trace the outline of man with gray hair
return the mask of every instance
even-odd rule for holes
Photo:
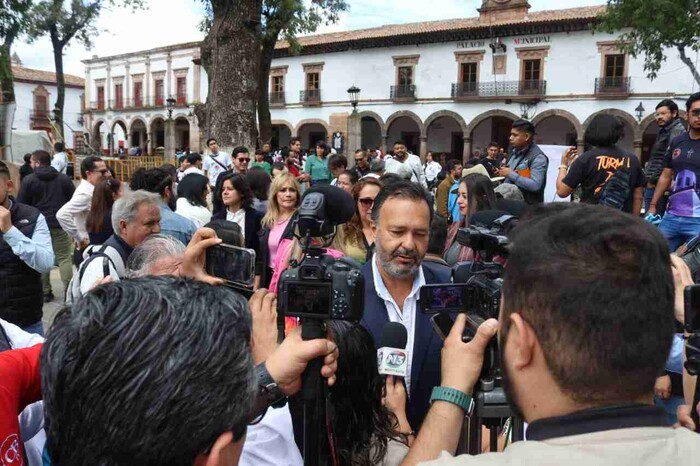
[[[71,282],[71,296],[73,301],[87,292],[98,282],[110,276],[112,281],[118,281],[126,276],[126,263],[133,250],[151,235],[160,233],[160,197],[156,194],[139,190],[124,195],[114,203],[112,211],[112,225],[115,233],[102,245],[93,245],[87,248],[83,256],[83,262]]]
[[[179,270],[185,254],[185,245],[177,239],[167,235],[159,234],[153,234],[145,239],[142,243],[135,248],[129,257],[126,264],[126,278],[132,279],[152,275],[179,275]]]

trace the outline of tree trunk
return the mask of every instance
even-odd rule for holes
[[[56,112],[54,112],[56,129],[58,129],[58,135],[61,141],[65,143],[64,135],[63,120],[65,97],[65,78],[63,68],[63,52],[64,44],[59,38],[56,26],[50,26],[50,35],[52,43],[57,83],[57,97],[55,105]]]
[[[260,35],[260,20],[263,0],[212,0],[213,21],[212,26],[201,47],[202,64],[208,76],[208,95],[206,103],[195,108],[204,136],[216,138],[222,150],[230,153],[234,147],[241,145],[254,149],[257,137],[256,120],[256,105],[258,97],[259,56],[261,48]]]
[[[2,94],[0,97],[0,102],[14,102],[15,98],[11,65],[11,46],[14,41],[14,37],[9,36],[4,39],[3,43],[0,47],[0,89],[2,90]]]
[[[685,52],[685,48],[683,45],[679,45],[678,48],[680,55],[681,61],[688,66],[697,84],[700,85],[700,74],[697,69],[694,62],[689,58],[687,56]]]
[[[260,138],[260,144],[270,143],[272,138],[272,127],[269,100],[269,78],[272,58],[276,40],[263,39],[259,78],[258,118]]]

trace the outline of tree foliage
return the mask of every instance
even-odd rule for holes
[[[15,40],[23,34],[27,32],[31,23],[30,18],[30,12],[32,4],[32,0],[2,0],[0,9],[0,86],[2,89],[3,97],[0,101],[14,101],[14,92],[11,65],[11,48]]]
[[[72,41],[77,41],[89,49],[93,46],[93,39],[101,32],[95,25],[96,21],[103,10],[116,6],[130,7],[134,10],[144,7],[143,0],[39,0],[32,10],[32,23],[30,31],[31,37],[36,38],[48,34],[52,43],[57,81],[56,122],[59,132],[63,137],[63,110],[65,98],[65,81],[63,67],[63,53]]]
[[[678,50],[681,59],[691,71],[695,80],[700,84],[700,76],[694,62],[688,55],[689,51],[700,52],[700,0],[608,0],[607,12],[603,15],[599,30],[611,33],[623,30],[619,40],[624,43],[623,50],[636,57],[644,54],[644,69],[651,80],[655,79],[662,65],[666,61],[669,48]]]

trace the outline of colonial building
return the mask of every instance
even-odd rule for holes
[[[52,131],[51,121],[53,117],[52,111],[54,107],[57,95],[57,83],[55,73],[27,68],[23,67],[20,59],[15,53],[12,58],[12,68],[16,107],[12,129],[22,131],[35,130]],[[82,118],[85,81],[79,77],[71,75],[65,75],[65,101],[63,114],[65,143],[67,147],[80,150],[82,145],[83,118]]]
[[[143,153],[152,153],[159,147],[170,153],[187,147],[201,151],[199,130],[191,107],[206,97],[206,83],[200,66],[194,63],[199,56],[199,43],[187,43],[102,58],[95,57],[83,61],[86,67],[85,101],[89,103],[85,119],[86,132],[90,133],[91,146],[100,152],[117,152],[119,147],[127,149],[139,147]],[[168,99],[172,108],[168,112]]]
[[[320,139],[342,141],[345,151],[363,147],[389,147],[396,139],[403,139],[411,150],[422,155],[430,150],[464,158],[494,140],[506,146],[511,121],[524,116],[536,124],[538,143],[582,146],[585,129],[594,116],[602,111],[620,116],[626,127],[622,145],[643,157],[654,140],[657,129],[653,116],[656,104],[663,98],[673,98],[682,109],[685,98],[694,90],[694,78],[671,48],[655,82],[646,78],[642,61],[620,51],[617,35],[593,31],[603,6],[531,12],[527,0],[484,0],[475,17],[395,25],[303,37],[301,53],[294,55],[286,43],[278,43],[273,60],[269,87],[275,146],[288,145],[290,137],[299,136],[305,148]],[[85,119],[92,134],[109,132],[119,124],[129,145],[156,146],[185,147],[202,148],[196,123],[186,105],[206,99],[205,78],[197,64],[198,44],[194,43],[86,61],[86,96],[91,96],[90,117]],[[167,96],[176,96],[172,137],[165,138],[164,125],[167,120],[164,101]],[[354,112],[347,90],[353,86],[360,89]]]

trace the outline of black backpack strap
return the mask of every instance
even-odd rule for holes
[[[13,349],[12,344],[8,336],[5,331],[4,327],[0,324],[0,352],[1,352]]]
[[[105,277],[110,275],[109,267],[109,263],[112,262],[111,258],[107,255],[105,251],[108,246],[103,244],[96,252],[91,252],[90,256],[82,263],[79,272],[79,280],[82,281],[85,271],[89,263],[93,260],[99,257],[103,257],[103,273]]]

